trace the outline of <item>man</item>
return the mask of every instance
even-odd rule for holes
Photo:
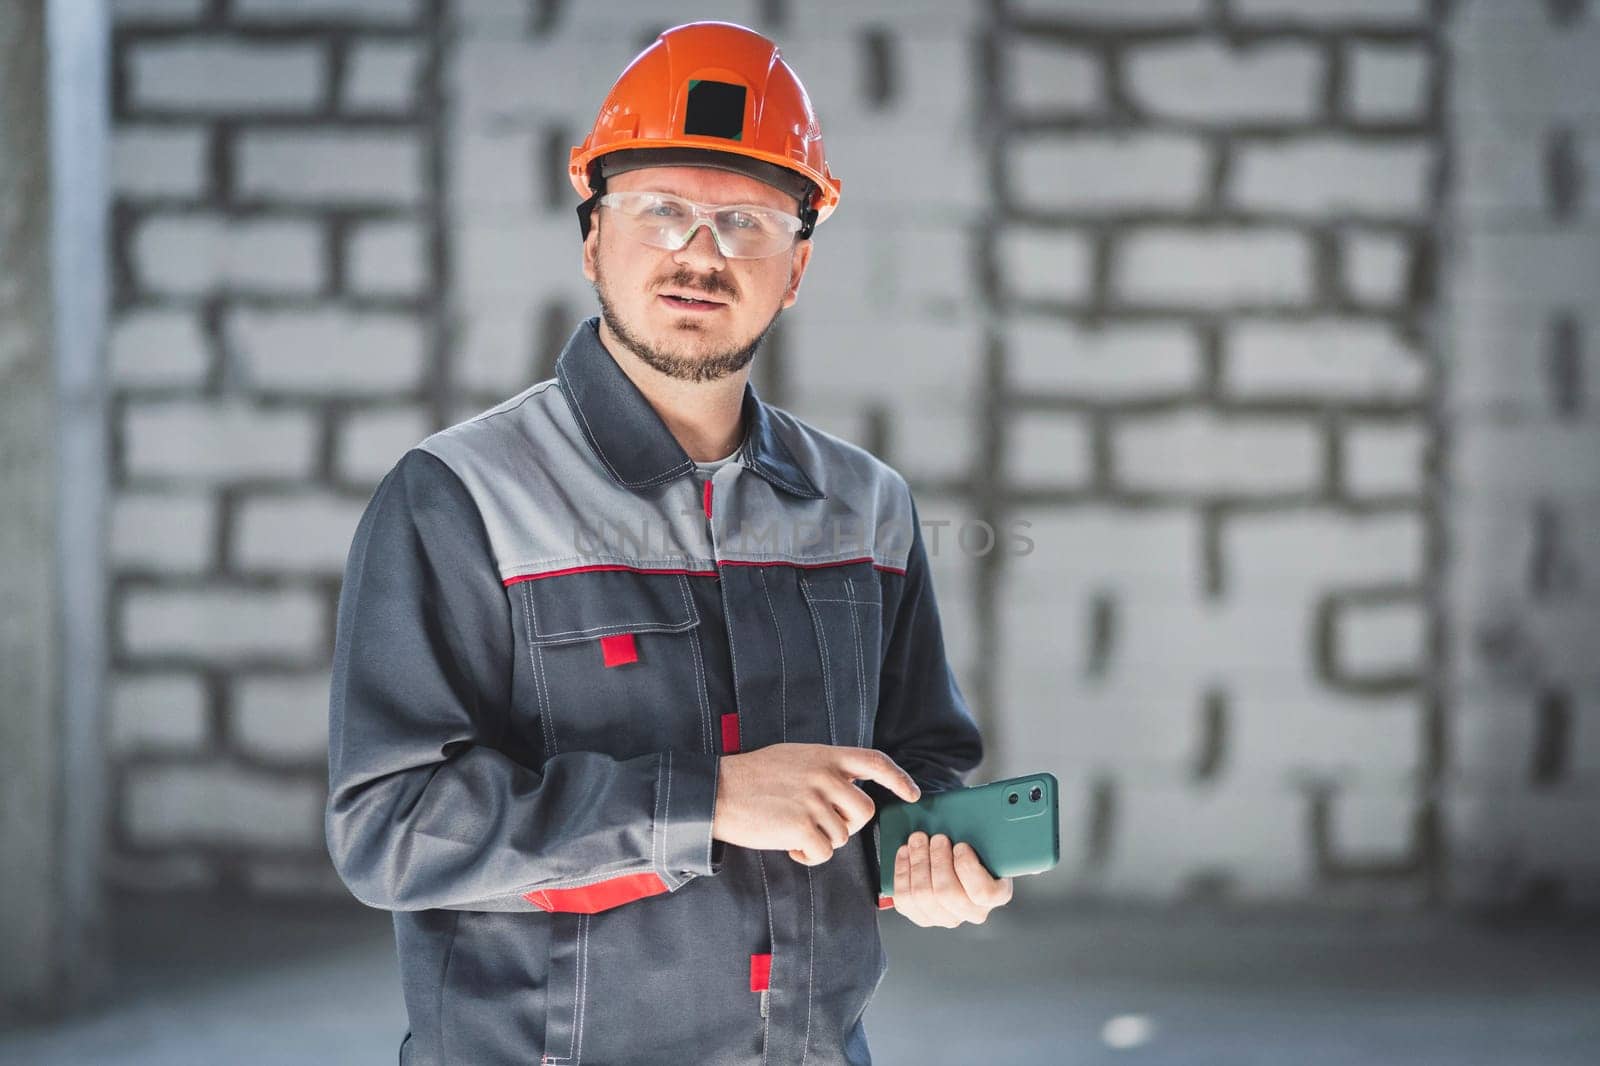
[[[361,901],[393,911],[409,1026],[402,1063],[695,1064],[869,1063],[862,1016],[888,965],[879,936],[875,803],[957,787],[981,756],[981,739],[948,665],[915,506],[903,478],[875,457],[759,400],[748,381],[750,361],[781,310],[793,305],[810,255],[810,231],[838,202],[808,98],[770,40],[728,23],[696,23],[666,31],[618,78],[587,141],[572,153],[586,271],[603,311],[579,326],[557,361],[556,376],[412,448],[381,482],[354,536],[339,607],[330,716],[329,851],[342,878]],[[979,922],[1012,894],[967,848],[920,835],[896,857],[892,905],[920,926]]]

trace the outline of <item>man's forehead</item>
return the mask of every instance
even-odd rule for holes
[[[794,198],[773,186],[752,177],[711,167],[674,165],[645,167],[626,171],[608,179],[607,187],[621,191],[644,189],[665,192],[704,202],[755,203],[788,209],[794,207]]]

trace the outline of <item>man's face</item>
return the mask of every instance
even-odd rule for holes
[[[600,299],[603,327],[616,340],[660,373],[690,381],[715,380],[745,368],[783,309],[793,305],[811,250],[810,239],[798,241],[787,251],[762,259],[727,259],[722,255],[708,226],[699,227],[685,246],[675,252],[649,246],[606,224],[607,207],[597,208],[583,251],[585,276],[592,282]],[[675,166],[642,168],[613,176],[606,191],[658,191],[706,204],[752,203],[796,213],[797,200],[774,187],[749,176],[704,167]],[[719,302],[710,310],[694,310],[673,304],[667,292],[697,293]]]

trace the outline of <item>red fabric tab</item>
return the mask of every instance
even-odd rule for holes
[[[639,899],[666,892],[667,886],[654,871],[621,876],[576,888],[539,890],[523,894],[525,899],[544,910],[575,913],[595,913]]]
[[[769,952],[765,954],[752,954],[750,958],[750,991],[755,992],[764,991],[769,988],[770,973],[772,956]]]
[[[638,657],[634,633],[623,633],[614,635],[601,637],[600,642],[603,655],[604,666],[608,668],[637,661]]]
[[[878,909],[889,909],[894,906],[892,896],[880,895],[877,904]]]
[[[724,753],[736,753],[740,751],[739,728],[739,722],[737,713],[721,715],[721,726],[723,749]]]
[[[703,497],[703,506],[705,514],[708,519],[712,516],[712,482],[708,479],[705,483]]]

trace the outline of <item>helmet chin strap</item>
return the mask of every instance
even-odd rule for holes
[[[587,240],[591,224],[591,217],[599,199],[605,193],[604,180],[597,173],[591,177],[593,193],[589,197],[577,205],[576,210],[580,225],[580,230],[583,240]]]

